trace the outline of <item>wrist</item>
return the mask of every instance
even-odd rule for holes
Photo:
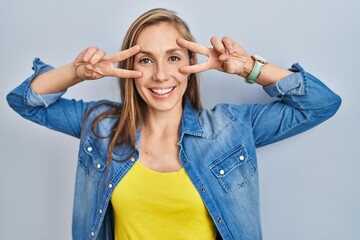
[[[86,79],[81,78],[78,73],[78,68],[79,66],[74,62],[72,62],[66,65],[66,66],[68,70],[67,71],[69,75],[68,74],[68,78],[74,83],[74,85],[81,82],[85,80]]]
[[[263,68],[268,64],[267,59],[266,61],[263,57],[256,55],[252,55],[251,58],[253,61],[253,62],[250,73],[249,74],[245,79],[245,82],[251,84],[255,83],[255,82],[259,77]],[[248,72],[249,69],[250,68],[246,68]]]
[[[293,73],[294,72],[292,72],[288,70],[277,66],[270,63],[268,63],[262,70],[261,74],[256,81],[256,83],[263,86],[268,86],[266,85],[272,84],[284,78]]]
[[[255,63],[254,59],[250,56],[248,56],[244,63],[243,70],[239,75],[244,78],[247,78],[250,74],[253,68]]]

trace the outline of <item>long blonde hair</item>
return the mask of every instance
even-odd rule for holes
[[[112,109],[102,113],[95,118],[92,125],[92,131],[96,134],[94,131],[95,126],[103,119],[105,118],[118,116],[118,121],[113,130],[108,150],[108,167],[112,158],[112,153],[116,145],[129,144],[135,152],[135,138],[136,132],[144,118],[146,106],[146,104],[138,93],[135,87],[134,79],[126,78],[119,78],[119,83],[122,105],[118,106],[113,104],[107,103],[113,107]],[[180,36],[189,41],[195,41],[187,25],[182,19],[178,17],[174,11],[161,8],[158,8],[147,11],[136,19],[129,28],[124,38],[121,50],[125,50],[135,45],[136,45],[137,39],[140,33],[144,28],[164,22],[172,24],[176,28],[180,34]],[[190,74],[187,88],[183,97],[183,104],[186,99],[188,99],[193,107],[199,111],[201,110],[200,92],[198,80],[196,74]],[[134,69],[134,58],[129,58],[119,63],[119,68],[126,69]],[[196,57],[189,53],[189,56],[194,58],[194,63],[196,63]],[[125,159],[120,160],[128,160],[133,153]]]

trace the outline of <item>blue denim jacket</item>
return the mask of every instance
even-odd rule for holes
[[[262,239],[259,209],[259,187],[256,148],[289,137],[307,130],[319,124],[332,116],[340,106],[341,99],[316,78],[302,69],[299,65],[295,63],[290,70],[295,73],[263,89],[271,96],[280,98],[270,104],[250,104],[244,105],[220,104],[211,109],[198,112],[186,101],[179,134],[180,161],[203,200],[222,238],[227,240],[234,239]],[[73,239],[113,239],[113,218],[110,197],[116,186],[137,160],[139,156],[139,145],[140,129],[136,135],[136,150],[129,161],[121,162],[112,161],[109,167],[107,163],[107,151],[110,139],[96,137],[89,128],[94,118],[109,107],[105,106],[97,107],[83,125],[83,119],[88,109],[96,103],[70,100],[61,97],[64,93],[36,95],[30,87],[30,82],[39,74],[49,71],[52,67],[43,63],[39,59],[35,59],[33,68],[36,73],[7,95],[7,99],[10,106],[25,118],[54,130],[66,133],[80,139],[73,216]],[[109,118],[101,121],[95,129],[100,136],[108,136],[117,120]],[[131,146],[116,146],[113,154],[115,159],[122,159],[132,152]],[[110,167],[108,179],[106,177],[106,169]]]

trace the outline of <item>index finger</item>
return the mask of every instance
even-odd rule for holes
[[[180,72],[182,73],[189,74],[194,73],[198,73],[206,71],[210,69],[212,69],[211,68],[208,62],[204,62],[204,63],[195,64],[195,65],[184,66],[179,69]]]
[[[113,71],[112,75],[121,78],[138,78],[142,77],[142,72],[133,70],[122,69],[120,68],[115,68]]]
[[[119,52],[115,54],[110,57],[109,58],[110,61],[115,62],[119,62],[131,57],[140,52],[141,48],[140,45],[136,45],[130,48]]]
[[[188,41],[182,38],[178,38],[176,41],[179,46],[187,49],[193,52],[208,56],[209,54],[209,49],[206,47],[196,43]]]

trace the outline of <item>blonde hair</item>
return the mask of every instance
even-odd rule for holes
[[[119,84],[122,104],[120,107],[113,105],[115,109],[104,112],[96,117],[92,125],[92,131],[96,124],[103,119],[109,117],[119,116],[118,122],[114,129],[111,141],[108,150],[108,166],[113,158],[112,153],[116,145],[129,144],[133,149],[133,153],[126,158],[121,160],[128,160],[135,151],[135,136],[140,124],[144,119],[146,104],[138,93],[134,83],[134,79],[124,78],[119,78]],[[188,25],[179,17],[178,17],[174,11],[161,8],[158,8],[147,11],[136,19],[129,28],[124,38],[121,50],[124,50],[136,45],[137,40],[140,33],[144,28],[165,22],[173,25],[178,31],[181,37],[189,41],[196,41],[190,32]],[[191,74],[189,77],[187,88],[183,97],[183,103],[188,99],[193,107],[199,111],[201,110],[200,92],[198,80],[196,74]],[[119,63],[119,68],[126,69],[134,69],[134,58],[132,57]],[[189,57],[192,57],[196,64],[196,57],[189,51]]]

